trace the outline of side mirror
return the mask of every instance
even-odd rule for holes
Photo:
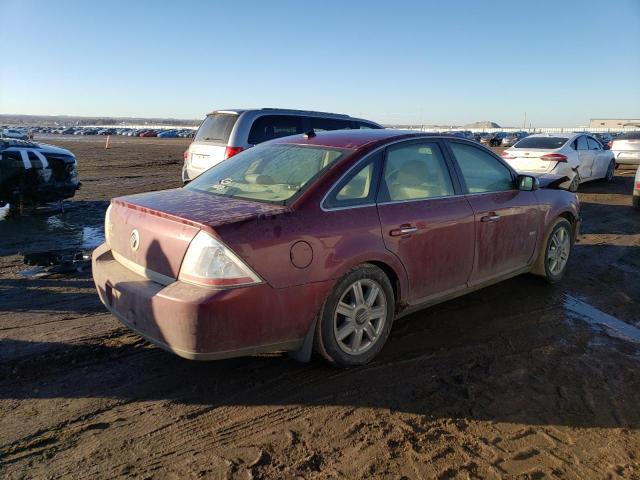
[[[533,191],[539,189],[539,182],[537,178],[533,176],[527,175],[518,175],[518,189],[521,191]]]

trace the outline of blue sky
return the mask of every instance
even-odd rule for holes
[[[271,106],[342,112],[386,123],[458,124],[487,119],[508,127],[522,125],[524,113],[533,126],[572,126],[585,124],[592,117],[640,117],[640,0],[472,1],[337,1],[315,2],[277,1],[113,1],[102,2],[72,1],[0,0],[0,40],[4,53],[0,66],[0,113],[51,114],[199,118],[212,109]]]

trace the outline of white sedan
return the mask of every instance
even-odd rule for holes
[[[573,192],[577,191],[579,184],[591,180],[600,179],[613,180],[615,169],[615,159],[613,153],[609,150],[605,150],[601,144],[591,135],[584,133],[554,134],[536,134],[523,138],[513,146],[502,152],[502,156],[517,172],[527,172],[546,173],[565,176],[570,179],[563,186]]]

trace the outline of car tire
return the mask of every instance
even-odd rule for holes
[[[544,239],[543,248],[540,252],[532,273],[544,277],[546,281],[552,284],[558,283],[564,276],[573,246],[573,228],[571,224],[567,219],[560,216],[552,225]]]
[[[568,188],[569,191],[574,193],[578,190],[580,183],[580,177],[578,173],[576,171],[576,173],[570,184]]]
[[[632,201],[632,203],[633,207],[640,210],[640,195],[634,195]]]
[[[336,284],[324,303],[319,315],[314,338],[314,350],[333,365],[345,368],[367,364],[381,351],[390,333],[395,313],[395,298],[390,280],[381,269],[371,264],[362,264],[346,273]]]
[[[616,164],[615,160],[612,159],[609,164],[604,180],[608,182],[612,182],[613,181],[615,176]]]

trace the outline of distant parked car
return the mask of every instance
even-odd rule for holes
[[[139,134],[139,137],[157,137],[158,135],[158,133],[154,130],[146,130]]]
[[[616,137],[611,144],[611,150],[615,158],[617,165],[640,165],[640,131],[635,132],[630,132]]]
[[[24,140],[28,140],[28,135],[24,130],[9,128],[5,128],[0,131],[0,137],[13,139]]]
[[[633,199],[633,206],[638,209],[640,209],[640,168],[639,166],[636,172],[634,184]]]
[[[69,151],[55,146],[12,139],[0,140],[0,203],[6,202],[16,207],[21,202],[28,204],[38,204],[58,201],[73,197],[80,184],[78,176],[76,157]]]
[[[594,133],[593,136],[595,138],[602,144],[605,149],[609,149],[610,143],[613,139],[612,135],[608,133]]]
[[[480,143],[487,146],[494,147],[500,146],[502,141],[502,137],[501,132],[496,133],[491,133],[483,134],[480,139]]]
[[[613,181],[615,170],[615,162],[612,152],[604,149],[600,143],[588,134],[534,134],[522,139],[513,146],[502,152],[502,156],[516,171],[553,174],[567,177],[568,181],[562,185],[573,192],[577,191],[580,183],[591,180],[604,178],[608,181]]]
[[[577,195],[553,187],[557,177],[538,178],[518,174],[493,152],[465,139],[393,130],[368,129],[325,132],[276,139],[248,149],[212,167],[184,188],[113,198],[105,216],[106,242],[93,252],[93,276],[101,301],[121,322],[157,346],[189,359],[208,360],[273,351],[294,351],[299,359],[310,360],[312,348],[330,363],[345,367],[367,364],[383,349],[395,318],[526,272],[532,272],[555,284],[564,276],[581,220]]]
[[[273,139],[298,134],[312,130],[316,132],[345,129],[379,129],[383,127],[377,123],[340,114],[295,110],[265,108],[258,110],[226,110],[215,111],[206,116],[184,156],[185,161],[182,173],[183,183],[192,180],[212,166],[252,146]]]
[[[160,132],[156,135],[160,138],[177,138],[178,136],[177,132],[174,130],[170,130],[166,131]]]

